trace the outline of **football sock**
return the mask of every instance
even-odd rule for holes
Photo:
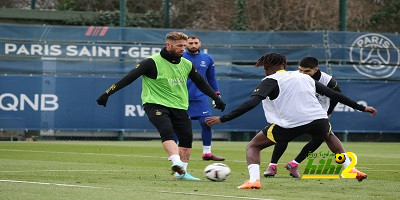
[[[203,154],[206,154],[211,153],[211,146],[203,146]]]
[[[167,159],[173,162],[171,163],[181,162],[180,157],[179,155],[172,155]]]
[[[249,182],[250,180],[250,182],[254,182],[258,179],[260,179],[260,166],[257,164],[251,164],[247,166],[249,167],[248,168],[250,176]]]
[[[183,163],[184,168],[185,172],[187,169],[188,163],[184,162]]]
[[[199,117],[199,120],[198,118],[201,128],[201,134],[203,146],[211,146],[212,136],[212,132],[211,128],[207,125],[205,121],[205,117]],[[211,151],[210,152],[211,154]]]
[[[346,158],[344,163],[343,164],[344,169],[345,168],[351,163],[349,158],[348,157],[346,153],[342,153],[344,154]]]
[[[277,166],[277,163],[270,163],[269,166]]]

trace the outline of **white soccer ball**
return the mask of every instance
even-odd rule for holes
[[[212,181],[218,181],[216,182],[223,181],[230,175],[231,171],[231,170],[226,164],[220,163],[215,163],[207,166],[204,170],[204,174],[206,178]]]

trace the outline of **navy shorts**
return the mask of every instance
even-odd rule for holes
[[[205,100],[189,100],[189,104],[188,113],[191,118],[200,117],[205,117],[213,115],[211,114],[209,102],[208,102],[206,98]]]

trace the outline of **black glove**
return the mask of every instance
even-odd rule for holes
[[[213,99],[212,104],[214,107],[215,109],[216,107],[216,105],[214,100]],[[219,98],[221,99],[221,96],[219,92],[217,93],[216,93]]]
[[[98,99],[96,100],[99,105],[103,105],[103,107],[107,107],[106,106],[108,99],[108,95],[105,93],[103,93],[100,97],[96,98]]]
[[[220,112],[223,112],[225,108],[226,104],[222,101],[223,100],[219,98],[215,101],[215,106],[213,107],[222,111]]]

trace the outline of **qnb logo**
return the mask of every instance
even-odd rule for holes
[[[371,33],[369,34],[365,34],[357,38],[352,44],[350,48],[350,61],[358,64],[353,64],[353,67],[361,74],[371,78],[386,78],[391,76],[396,70],[400,62],[399,54],[399,50],[389,38],[379,34]]]
[[[105,35],[107,32],[109,28],[110,27],[98,27],[90,26],[87,31],[85,35],[86,36],[105,36]]]
[[[9,111],[22,111],[28,108],[29,107],[34,110],[37,111],[53,111],[57,110],[59,106],[58,102],[58,98],[56,95],[52,94],[35,94],[31,100],[26,94],[20,94],[19,98],[17,95],[10,93],[5,93],[0,95],[0,110]]]

